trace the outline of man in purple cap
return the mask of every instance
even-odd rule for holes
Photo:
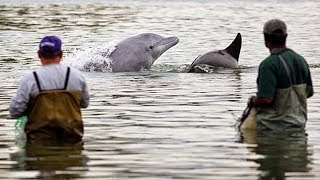
[[[287,29],[286,24],[281,20],[277,19],[273,19],[266,22],[263,29],[265,45],[270,51],[270,55],[260,63],[257,81],[257,94],[250,99],[248,106],[257,108],[256,123],[257,130],[287,131],[295,129],[304,130],[307,119],[307,99],[313,95],[313,88],[309,66],[303,57],[292,50],[286,47]]]
[[[40,58],[43,67],[41,67],[23,77],[18,88],[16,95],[12,98],[9,111],[11,116],[14,117],[27,116],[28,120],[25,129],[26,136],[28,141],[48,140],[79,141],[82,139],[83,133],[83,124],[81,114],[81,108],[86,108],[89,104],[89,99],[88,88],[84,77],[79,71],[61,64],[60,63],[63,53],[61,49],[61,40],[55,36],[46,36],[41,41],[39,45],[38,57]]]

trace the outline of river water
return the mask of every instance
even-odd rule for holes
[[[221,0],[157,0],[146,1],[140,0],[90,0],[86,1],[38,0],[27,1],[11,0],[0,0],[0,172],[0,179],[157,179],[320,179],[320,142],[319,103],[320,51],[320,2],[316,0],[296,0],[290,1],[262,0],[237,0],[233,1]],[[62,38],[65,59],[78,58],[81,64],[96,55],[90,53],[113,42],[145,32],[151,32],[166,36],[177,36],[181,41],[162,55],[154,64],[151,70],[126,73],[94,72],[83,72],[87,80],[91,97],[90,106],[82,111],[85,131],[82,145],[27,145],[23,148],[13,132],[14,120],[9,117],[8,108],[11,97],[15,94],[19,81],[24,74],[40,66],[36,53],[40,39],[45,35],[54,34]],[[305,133],[268,135],[256,135],[252,132],[245,132],[242,136],[233,126],[245,107],[248,96],[255,94],[257,70],[260,61],[270,53],[264,46],[262,31],[264,22],[273,18],[281,18],[288,24],[288,35],[287,45],[305,57],[310,65],[316,94],[308,102],[308,121]],[[217,69],[210,73],[185,73],[181,70],[201,54],[212,50],[223,49],[230,44],[238,32],[242,34],[243,40],[238,69]]]

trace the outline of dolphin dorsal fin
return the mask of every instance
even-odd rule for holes
[[[238,62],[240,53],[242,42],[242,38],[240,33],[238,33],[236,37],[233,41],[225,50],[233,57],[234,57]]]

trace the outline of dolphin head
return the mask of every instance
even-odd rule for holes
[[[112,68],[113,72],[126,71],[138,71],[142,69],[150,69],[155,60],[161,56],[164,52],[178,43],[179,39],[176,37],[163,37],[159,35],[151,33],[145,33],[135,36],[131,37],[123,41],[118,44],[115,51],[111,54],[112,64]]]
[[[145,48],[146,46],[146,52],[150,54],[153,58],[155,60],[160,57],[163,53],[175,45],[179,42],[179,39],[176,37],[163,37],[159,35],[150,33],[145,33],[147,34],[142,34],[143,38],[149,39],[146,41]]]

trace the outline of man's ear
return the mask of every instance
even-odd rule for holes
[[[264,39],[265,47],[269,48],[270,44],[266,39],[265,37]]]
[[[37,54],[38,54],[38,58],[41,59],[42,57],[40,51],[38,51]]]

